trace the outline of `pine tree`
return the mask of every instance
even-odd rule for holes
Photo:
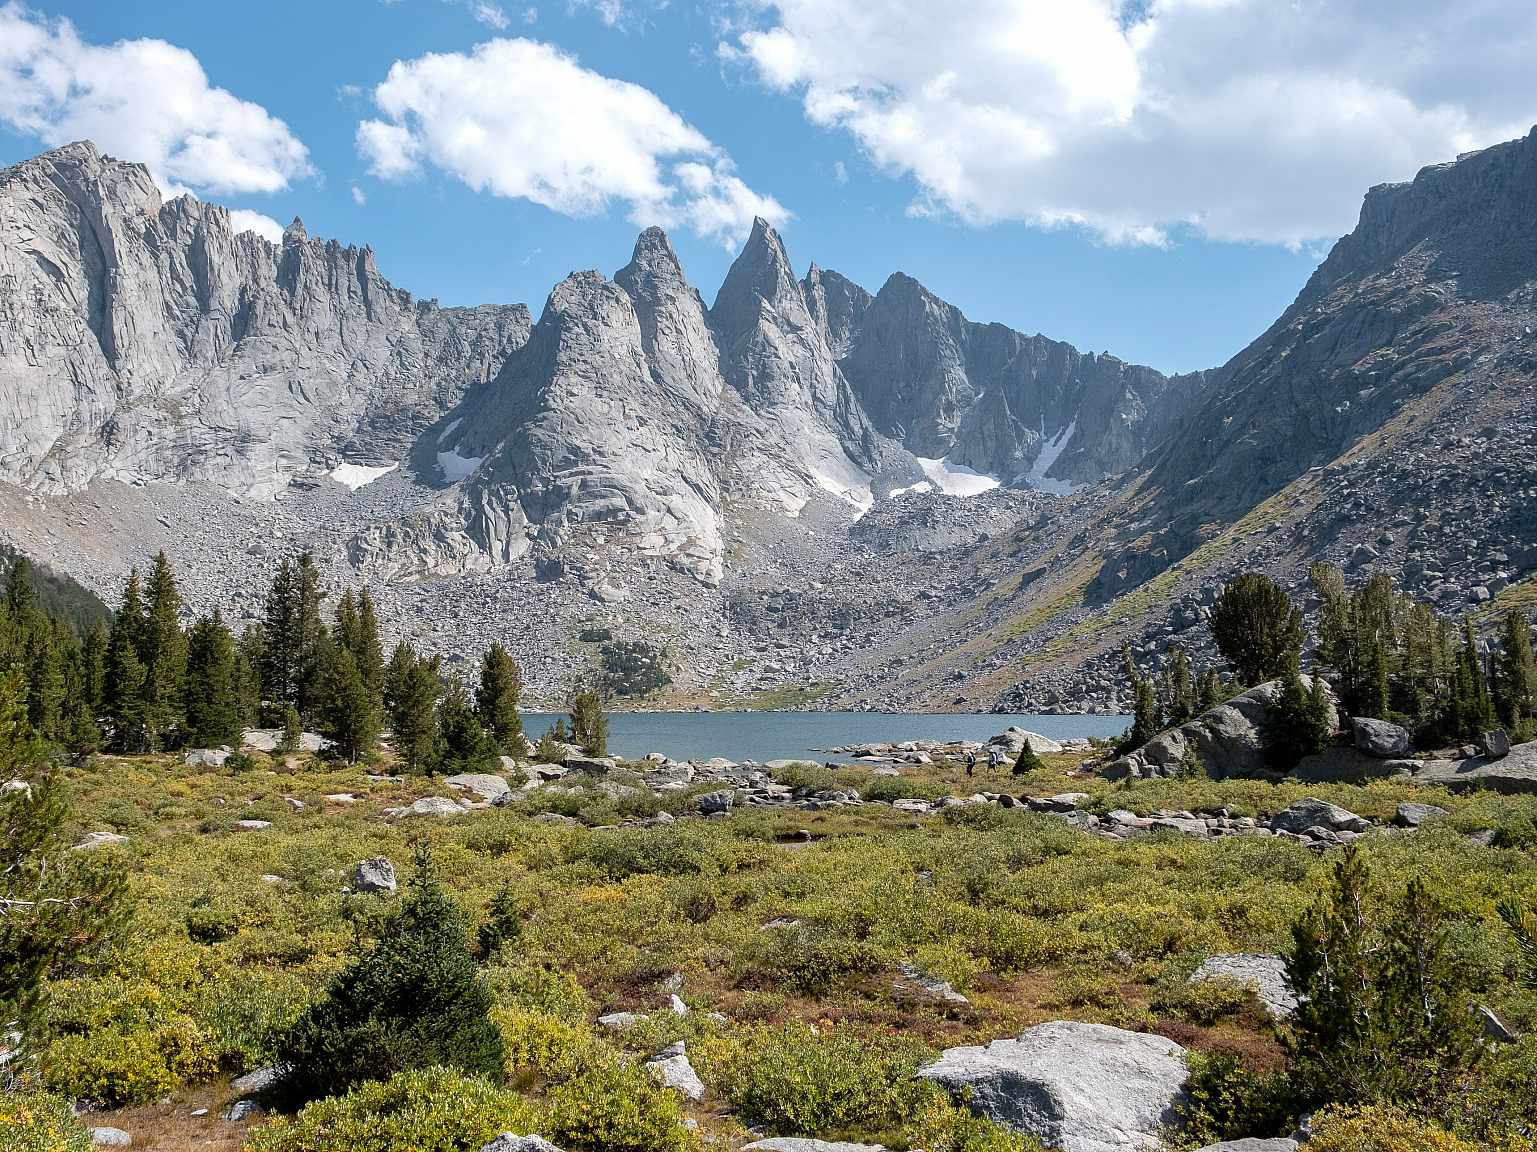
[[[382,699],[384,662],[379,623],[371,593],[365,585],[360,595],[358,609],[358,632],[353,654],[358,670],[370,692],[376,700]]]
[[[1262,740],[1267,763],[1274,772],[1287,773],[1304,757],[1318,753],[1326,747],[1331,734],[1327,720],[1327,699],[1322,692],[1322,678],[1315,673],[1313,694],[1303,685],[1298,664],[1294,657],[1282,678],[1280,693],[1268,710],[1262,730]]]
[[[62,740],[66,687],[63,646],[64,637],[56,633],[53,623],[39,620],[33,628],[27,647],[27,673],[29,721],[34,731],[47,740]]]
[[[1044,767],[1044,763],[1033,749],[1030,741],[1027,737],[1023,742],[1021,750],[1012,768],[1012,776],[1022,776]]]
[[[1534,657],[1531,639],[1531,626],[1524,612],[1518,608],[1511,608],[1504,616],[1501,650],[1495,665],[1494,690],[1499,716],[1517,739],[1526,733],[1528,715],[1537,707],[1537,661]]]
[[[241,724],[240,687],[234,640],[216,608],[213,614],[199,618],[188,638],[185,705],[186,723],[189,740],[201,747],[234,746],[239,740]]]
[[[256,726],[262,721],[262,669],[265,662],[265,644],[263,627],[258,624],[250,624],[243,630],[236,647],[237,692],[237,712],[241,726]]]
[[[325,734],[333,741],[337,754],[352,764],[371,755],[378,737],[379,719],[374,701],[357,667],[351,650],[339,645],[328,661],[328,682],[325,694]]]
[[[1196,698],[1189,657],[1182,647],[1175,647],[1168,673],[1168,704],[1167,711],[1168,721],[1171,726],[1181,724],[1190,719],[1196,714]]]
[[[510,755],[523,755],[525,743],[519,705],[522,686],[520,670],[511,656],[499,642],[494,642],[483,657],[475,705],[481,724],[490,731],[503,753]]]
[[[319,585],[319,575],[310,552],[301,554],[296,570],[297,678],[294,701],[303,718],[309,719],[315,714],[321,702],[323,666],[323,652],[327,636],[327,630],[321,615],[322,592]]]
[[[82,695],[84,705],[93,716],[103,709],[107,650],[107,632],[98,625],[87,634],[82,651]]]
[[[372,949],[345,968],[280,1041],[278,1063],[287,1070],[280,1091],[290,1104],[344,1092],[362,1081],[384,1079],[404,1070],[437,1066],[452,1067],[466,1074],[500,1078],[504,1071],[501,1033],[489,1015],[494,1000],[477,968],[458,909],[437,881],[424,843],[418,843],[415,873],[399,908]]]
[[[163,551],[157,555],[146,591],[146,614],[140,635],[139,656],[145,670],[143,694],[143,720],[151,750],[173,746],[182,720],[182,685],[185,672],[185,643],[179,623],[181,601],[168,559]]]
[[[300,751],[302,747],[303,725],[297,709],[291,702],[283,706],[281,714],[282,722],[282,730],[278,746],[279,751],[291,755]]]
[[[1215,668],[1208,668],[1201,677],[1196,706],[1198,716],[1223,703],[1224,693],[1220,676]]]
[[[345,650],[355,658],[359,641],[359,622],[355,599],[352,591],[349,587],[343,591],[336,610],[333,638],[338,648]]]
[[[438,726],[442,760],[446,771],[472,771],[484,767],[497,755],[498,747],[493,736],[482,723],[463,685],[456,679],[450,681],[438,708]]]
[[[1334,867],[1330,895],[1293,926],[1293,946],[1286,958],[1288,982],[1299,1000],[1288,1042],[1295,1080],[1309,1106],[1329,1102],[1353,1104],[1392,1103],[1431,1109],[1477,1056],[1477,1020],[1468,1009],[1470,990],[1466,968],[1454,959],[1440,915],[1419,879],[1413,881],[1391,916],[1374,915],[1368,868],[1354,847],[1348,847]]]
[[[27,786],[0,793],[0,959],[0,1031],[22,1035],[0,1075],[0,1080],[29,1070],[33,1063],[29,1056],[43,984],[49,973],[65,969],[90,956],[121,922],[123,884],[121,872],[107,859],[68,853],[68,807],[60,779],[47,770],[44,755],[26,719],[26,692],[19,668],[0,674],[0,780],[20,779]]]
[[[402,643],[396,647],[386,674],[386,701],[395,747],[409,772],[430,771],[437,734],[436,704],[441,687],[437,660],[418,657],[408,644]]]
[[[143,605],[137,569],[130,572],[119,609],[114,619],[108,638],[103,685],[103,713],[108,719],[112,732],[112,749],[119,752],[138,753],[149,750],[145,733],[143,698],[146,672],[139,655],[140,635],[143,625]]]
[[[572,740],[590,756],[601,757],[606,755],[609,723],[598,694],[589,686],[580,686],[572,696],[569,706]]]
[[[1463,641],[1457,657],[1456,687],[1453,697],[1454,733],[1457,739],[1473,740],[1494,723],[1494,711],[1476,635],[1471,619],[1464,619]]]
[[[297,694],[299,637],[295,608],[295,579],[291,561],[285,557],[280,563],[267,595],[263,631],[263,651],[262,680],[264,698],[276,706],[294,702]]]
[[[24,556],[17,555],[12,561],[7,572],[5,591],[5,603],[12,618],[24,626],[38,612],[36,592],[32,579],[31,562]]]
[[[1210,627],[1218,649],[1235,668],[1241,685],[1250,686],[1282,676],[1292,655],[1300,652],[1304,637],[1302,615],[1279,585],[1263,574],[1250,572],[1240,575],[1226,585],[1212,609]]]

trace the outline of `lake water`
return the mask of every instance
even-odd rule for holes
[[[630,760],[657,751],[677,760],[703,760],[720,755],[733,760],[809,759],[816,762],[849,759],[818,750],[852,744],[928,739],[984,741],[1013,725],[1056,739],[1118,736],[1129,726],[1130,716],[1067,716],[988,714],[889,714],[854,712],[758,712],[695,713],[615,712],[610,714],[609,753]],[[525,732],[535,740],[556,720],[555,714],[524,713]]]

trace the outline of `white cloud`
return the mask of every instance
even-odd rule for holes
[[[505,30],[511,22],[509,18],[500,6],[487,0],[470,0],[468,6],[473,17],[479,22],[496,30]]]
[[[1537,118],[1537,88],[1531,81],[1537,29],[1528,0],[1340,0],[1149,0],[754,0],[738,9],[747,22],[718,45],[723,59],[744,63],[766,86],[798,94],[810,121],[850,132],[883,170],[916,180],[915,213],[949,212],[976,223],[1017,218],[1048,227],[1077,224],[1115,243],[1165,244],[1170,229],[1188,225],[1215,239],[1300,244],[1338,235],[1352,226],[1362,193],[1372,184],[1409,177],[1421,165],[1524,133]]]
[[[843,161],[839,160],[834,163],[833,170],[834,181],[839,185],[848,184],[849,176],[846,165]]]
[[[14,1],[0,6],[0,123],[51,146],[87,138],[112,155],[148,165],[158,183],[170,194],[190,189],[215,194],[270,193],[287,189],[291,180],[314,174],[305,148],[284,122],[257,105],[211,85],[195,55],[159,39],[125,40],[105,47],[82,42],[69,20],[50,20]]]
[[[477,46],[472,53],[433,54],[395,63],[372,97],[383,117],[360,123],[356,142],[374,175],[395,181],[435,166],[479,191],[529,200],[570,216],[596,215],[622,203],[635,224],[687,225],[700,235],[728,244],[742,240],[756,214],[780,223],[789,215],[773,198],[754,192],[734,172],[731,159],[647,89],[592,72],[550,45],[526,39],[499,39]]]
[[[355,184],[351,186],[351,196],[355,204],[360,207],[366,206],[367,202],[367,197],[363,190]]]
[[[262,213],[244,209],[231,209],[230,216],[232,229],[235,234],[248,231],[253,232],[272,243],[281,243],[284,231],[284,227],[274,219]]]
[[[617,26],[626,15],[625,6],[622,0],[569,0],[569,8],[573,11],[583,8],[591,9],[604,23],[610,26]]]

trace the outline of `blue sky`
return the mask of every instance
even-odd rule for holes
[[[0,7],[22,49],[0,47],[0,161],[12,162],[85,130],[112,154],[150,163],[162,185],[284,221],[299,214],[311,233],[374,246],[382,272],[398,285],[447,304],[526,301],[537,314],[553,284],[572,269],[621,267],[642,222],[664,220],[692,281],[712,300],[753,209],[770,204],[799,273],[813,260],[871,288],[901,269],[978,320],[995,320],[1171,371],[1216,366],[1261,332],[1292,299],[1331,240],[1351,226],[1365,187],[1525,130],[1537,116],[1537,86],[1527,77],[1537,26],[1528,4],[1470,0],[1455,20],[1426,2],[1266,5],[1253,0],[1176,0],[1120,6],[1112,0],[778,0],[524,0],[319,0],[243,5],[172,0],[15,4]],[[191,54],[207,80],[187,76],[189,58],[120,48],[121,40],[159,40]],[[613,128],[613,147],[590,140],[595,120]],[[187,141],[207,138],[219,146],[190,160]],[[65,85],[47,69],[75,69]],[[1480,68],[1453,62],[1476,51]]]

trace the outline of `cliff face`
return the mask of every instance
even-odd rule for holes
[[[1212,376],[1204,396],[1152,457],[1141,490],[1152,497],[1140,514],[1156,530],[1107,566],[1108,592],[1135,582],[1188,552],[1209,535],[1315,470],[1358,468],[1373,476],[1385,500],[1407,501],[1418,491],[1422,518],[1442,508],[1466,517],[1465,538],[1478,539],[1488,509],[1499,509],[1513,481],[1520,492],[1532,477],[1508,475],[1508,453],[1477,454],[1458,463],[1456,477],[1440,476],[1464,436],[1488,441],[1485,430],[1499,429],[1502,442],[1521,445],[1537,431],[1530,416],[1537,357],[1537,135],[1529,136],[1422,170],[1411,183],[1380,186],[1367,193],[1356,230],[1338,242],[1291,306],[1268,331]],[[1349,529],[1353,517],[1342,513],[1317,530],[1324,538]],[[1354,526],[1368,532],[1381,527],[1362,518]]]
[[[401,463],[437,493],[402,516],[349,529],[351,559],[394,578],[493,569],[538,548],[555,554],[603,550],[663,559],[711,584],[722,579],[724,504],[795,516],[814,498],[855,517],[894,490],[931,483],[935,462],[1047,488],[1095,479],[1133,464],[1181,410],[1187,389],[1153,371],[997,325],[978,325],[900,273],[874,295],[836,273],[814,267],[798,281],[779,235],[760,220],[710,308],[689,283],[664,233],[643,232],[629,264],[610,279],[596,272],[572,274],[553,291],[536,327],[523,305],[444,309],[415,300],[380,277],[371,251],[311,238],[297,219],[277,245],[232,229],[228,211],[184,197],[164,203],[146,170],[77,143],[0,172],[0,481],[46,493],[74,491],[100,478],[136,483],[206,480],[246,494],[270,495],[346,465],[379,468]]]
[[[507,354],[526,339],[531,321],[523,306],[447,309],[415,301],[380,277],[371,251],[310,239],[296,220],[279,245],[231,229],[228,211],[184,197],[164,203],[145,168],[104,158],[89,144],[74,144],[0,172],[0,478],[43,491],[74,490],[97,478],[143,481],[202,479],[249,491],[273,491],[348,454],[357,463],[399,461],[416,434],[459,400],[466,388],[495,374]]]

